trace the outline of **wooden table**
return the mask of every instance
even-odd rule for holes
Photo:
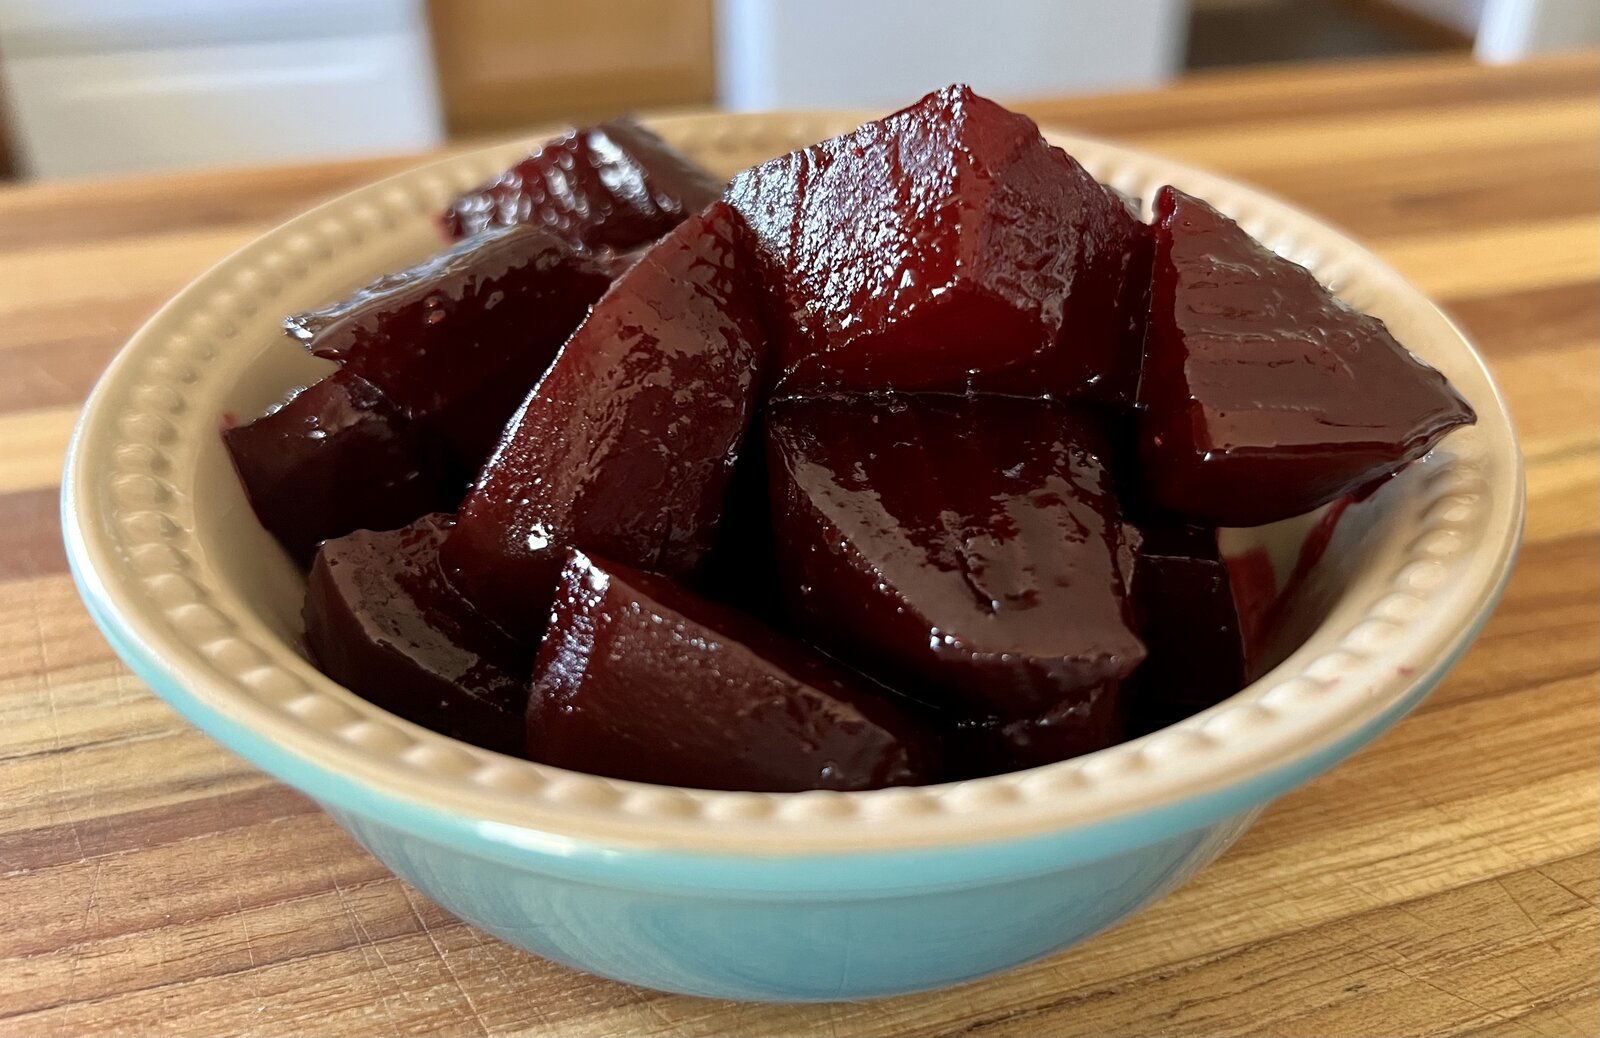
[[[581,975],[509,948],[455,920],[390,875],[306,800],[217,748],[131,678],[91,626],[66,575],[55,512],[63,447],[80,401],[117,346],[158,303],[219,256],[316,199],[404,164],[407,160],[0,190],[0,676],[0,1033],[558,1034],[1589,1035],[1600,1033],[1600,772],[1596,759],[1600,495],[1600,57],[1590,55],[1519,68],[1480,69],[1459,60],[1228,74],[1149,94],[1030,105],[1035,115],[1234,174],[1293,200],[1362,237],[1456,315],[1486,354],[1511,401],[1528,459],[1531,505],[1525,550],[1502,606],[1476,647],[1427,703],[1369,750],[1276,805],[1222,861],[1147,913],[1065,955],[955,991],[863,1004],[771,1008],[665,996]]]

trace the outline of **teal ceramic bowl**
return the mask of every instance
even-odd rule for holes
[[[333,684],[308,663],[299,644],[302,577],[252,518],[218,441],[224,415],[253,415],[322,368],[281,340],[280,315],[323,303],[439,246],[431,218],[452,195],[510,163],[525,142],[452,157],[336,199],[268,234],[206,273],[159,312],[119,355],[89,400],[70,452],[61,500],[69,555],[86,604],[116,651],[151,688],[222,744],[312,797],[387,866],[462,918],[530,952],[598,974],[668,991],[750,1000],[851,1000],[956,984],[1054,953],[1150,904],[1223,852],[1269,802],[1356,751],[1416,705],[1463,652],[1487,616],[1511,566],[1523,515],[1522,468],[1503,403],[1473,349],[1433,306],[1362,248],[1281,202],[1198,171],[1095,141],[1051,135],[1099,176],[1136,198],[1169,181],[1213,201],[1277,251],[1308,265],[1352,304],[1383,316],[1403,342],[1444,371],[1477,408],[1480,419],[1345,516],[1294,605],[1298,626],[1279,666],[1232,699],[1179,725],[1118,747],[1032,771],[934,787],[857,793],[747,794],[674,789],[583,776],[479,750],[399,720]],[[807,114],[660,120],[659,130],[715,169],[731,170],[855,125],[854,115]],[[1229,535],[1233,548],[1292,559],[1313,518]]]

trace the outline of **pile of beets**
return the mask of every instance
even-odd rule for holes
[[[288,318],[288,333],[338,370],[224,438],[259,520],[308,571],[307,643],[320,668],[361,696],[407,719],[486,748],[593,774],[682,786],[739,790],[861,789],[973,777],[1055,762],[1173,722],[1238,691],[1251,668],[1215,528],[1264,524],[1307,512],[1383,481],[1475,415],[1440,374],[1202,200],[1168,186],[1157,194],[1153,226],[1019,115],[954,86],[881,120],[719,181],[634,121],[616,120],[554,140],[443,214],[452,247],[325,309]]]

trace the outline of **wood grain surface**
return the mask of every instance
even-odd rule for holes
[[[578,974],[512,949],[460,923],[391,876],[307,801],[211,744],[133,679],[90,625],[67,576],[54,513],[58,470],[76,408],[107,360],[147,313],[220,255],[317,199],[414,160],[0,189],[0,854],[0,1034],[391,1034],[1600,1035],[1600,768],[1596,679],[1600,656],[1600,55],[1485,69],[1459,59],[1230,74],[1194,80],[1162,92],[1025,105],[1037,117],[1219,169],[1289,198],[1363,238],[1445,306],[1479,343],[1509,397],[1530,466],[1527,542],[1502,606],[1475,648],[1417,713],[1356,758],[1276,804],[1228,855],[1158,906],[1074,951],[953,991],[868,1003],[772,1008],[665,996]]]

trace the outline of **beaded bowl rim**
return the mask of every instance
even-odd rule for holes
[[[365,789],[445,814],[600,845],[763,854],[867,852],[1023,838],[1102,822],[1237,786],[1330,748],[1418,699],[1474,636],[1510,573],[1525,511],[1522,464],[1504,401],[1470,342],[1433,304],[1369,251],[1302,211],[1242,184],[1145,153],[1045,127],[1046,136],[1123,194],[1147,200],[1166,182],[1208,199],[1274,250],[1306,265],[1351,304],[1383,316],[1413,350],[1446,372],[1478,411],[1478,425],[1455,432],[1407,478],[1415,524],[1392,523],[1382,572],[1361,572],[1306,645],[1237,695],[1172,727],[1092,754],[1032,770],[942,785],[861,792],[747,793],[678,789],[583,775],[482,750],[406,722],[362,700],[316,671],[293,645],[263,624],[196,545],[192,496],[198,437],[216,436],[217,356],[243,319],[268,312],[287,288],[314,285],[320,268],[342,248],[382,246],[385,236],[432,219],[447,198],[498,173],[550,132],[450,155],[346,193],[286,222],[222,260],[176,295],[132,337],[94,388],[75,431],[63,481],[63,519],[70,560],[97,619],[200,704],[303,761]],[[719,153],[780,152],[849,130],[867,116],[859,112],[664,116],[646,122],[691,155],[715,167]]]

